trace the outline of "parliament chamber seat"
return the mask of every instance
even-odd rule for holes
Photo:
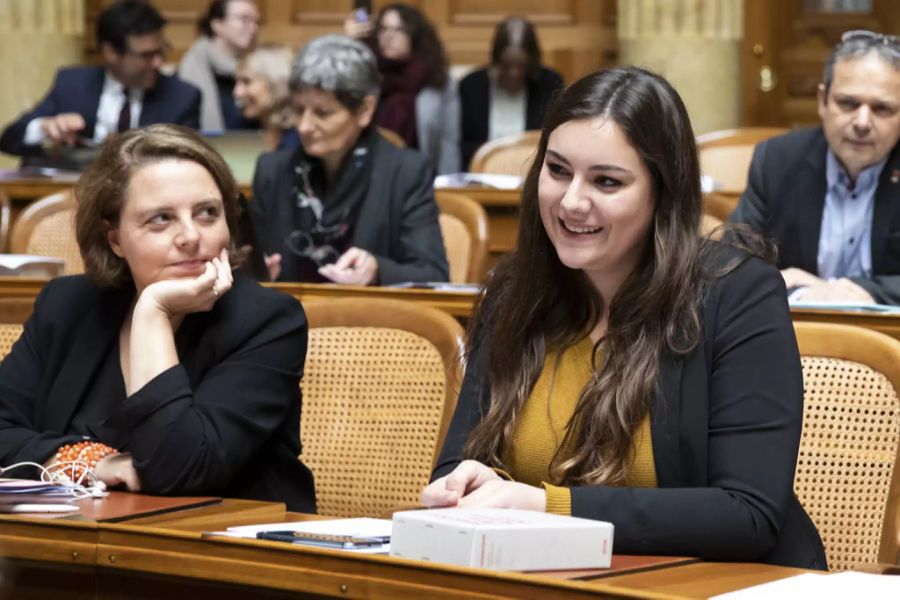
[[[464,194],[436,189],[435,196],[440,210],[439,222],[449,265],[451,283],[482,283],[487,266],[489,237],[487,213],[481,205]]]
[[[418,504],[420,491],[427,484],[452,416],[462,375],[463,329],[455,319],[436,309],[396,300],[355,298],[305,302],[310,326],[308,352],[301,386],[304,398],[301,423],[302,459],[315,475],[318,514],[339,517],[380,517],[393,508]]]
[[[538,129],[489,141],[479,147],[472,159],[469,171],[474,173],[501,174],[525,177],[535,156],[541,133]]]
[[[822,536],[830,569],[840,571],[874,563],[900,564],[900,397],[900,341],[859,327],[810,322],[794,323],[802,359],[804,378],[804,418],[795,482],[795,492]]]
[[[66,263],[62,274],[77,274],[85,271],[76,239],[74,221],[76,209],[76,202],[72,191],[68,190],[50,195],[32,203],[21,213],[12,228],[10,250],[14,254],[25,254],[60,258]]]

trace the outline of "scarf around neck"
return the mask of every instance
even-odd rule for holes
[[[370,126],[364,130],[344,157],[333,182],[328,182],[321,159],[307,155],[301,145],[294,154],[291,165],[294,180],[293,199],[295,204],[294,217],[295,228],[284,242],[288,252],[282,256],[282,280],[310,282],[326,281],[318,273],[319,267],[333,262],[350,247],[354,228],[362,205],[368,192],[374,159],[373,147],[378,137],[374,127]]]
[[[374,120],[375,124],[398,133],[409,148],[418,148],[416,117],[416,97],[426,85],[428,77],[427,67],[419,57],[411,56],[406,59],[398,60],[379,57],[378,64],[383,79],[380,97]]]
[[[221,53],[216,48],[212,39],[204,36],[195,41],[183,58],[179,65],[178,72],[180,78],[194,85],[200,89],[202,98],[201,103],[201,131],[223,131],[226,127],[221,107],[216,79],[217,74],[236,78],[236,59],[232,56]]]

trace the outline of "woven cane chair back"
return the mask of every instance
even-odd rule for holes
[[[20,298],[0,298],[0,360],[6,357],[15,343],[20,337],[23,330],[23,325],[32,312],[34,303],[34,297],[22,297]]]
[[[770,127],[748,127],[735,129],[710,132],[696,137],[702,173],[711,177],[727,192],[740,193],[745,189],[753,153],[756,145],[761,142],[781,134],[787,133],[789,129]]]
[[[472,159],[469,171],[475,173],[502,174],[525,177],[535,157],[540,138],[541,131],[525,131],[525,132],[492,140],[479,147]]]
[[[441,190],[437,190],[435,196],[440,209],[439,222],[449,265],[451,283],[480,283],[483,279],[487,263],[488,251],[488,223],[486,211],[478,202],[463,194]]]
[[[426,485],[452,415],[461,378],[462,328],[452,317],[438,310],[396,300],[346,298],[308,303],[306,310],[310,325],[306,366],[301,386],[303,394],[301,437],[303,448],[301,459],[315,474],[318,514],[341,517],[369,516],[379,517],[392,508],[417,504],[421,490]]]
[[[36,201],[27,207],[15,222],[11,235],[10,250],[13,254],[26,254],[59,258],[65,261],[64,274],[78,274],[84,272],[84,267],[76,239],[74,219],[76,210],[75,198],[70,190],[51,195]]]
[[[795,324],[803,365],[805,394],[803,428],[794,487],[801,502],[817,527],[823,540],[830,569],[840,571],[859,565],[880,562],[897,563],[900,531],[900,472],[898,468],[898,447],[900,443],[900,342],[881,334],[857,327],[804,322]]]

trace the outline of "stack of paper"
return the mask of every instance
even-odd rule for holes
[[[69,504],[77,498],[72,487],[53,483],[29,480],[15,479],[0,479],[0,512],[53,512],[76,511],[79,507]]]
[[[819,574],[809,573],[787,578],[714,597],[712,600],[791,600],[798,598],[814,598],[818,600],[844,600],[848,598],[857,598],[869,600],[897,600],[900,596],[900,576],[880,575],[852,572],[831,574]]]
[[[452,174],[440,175],[435,178],[434,183],[434,188],[458,188],[476,186],[507,190],[515,190],[520,188],[524,181],[522,177],[512,175],[480,173],[454,173]]]

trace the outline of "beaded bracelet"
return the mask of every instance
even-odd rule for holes
[[[118,454],[117,450],[107,445],[97,442],[83,441],[73,444],[69,444],[61,447],[58,451],[55,459],[58,467],[68,478],[75,482],[80,482],[88,473],[93,471],[99,461],[106,457]]]

